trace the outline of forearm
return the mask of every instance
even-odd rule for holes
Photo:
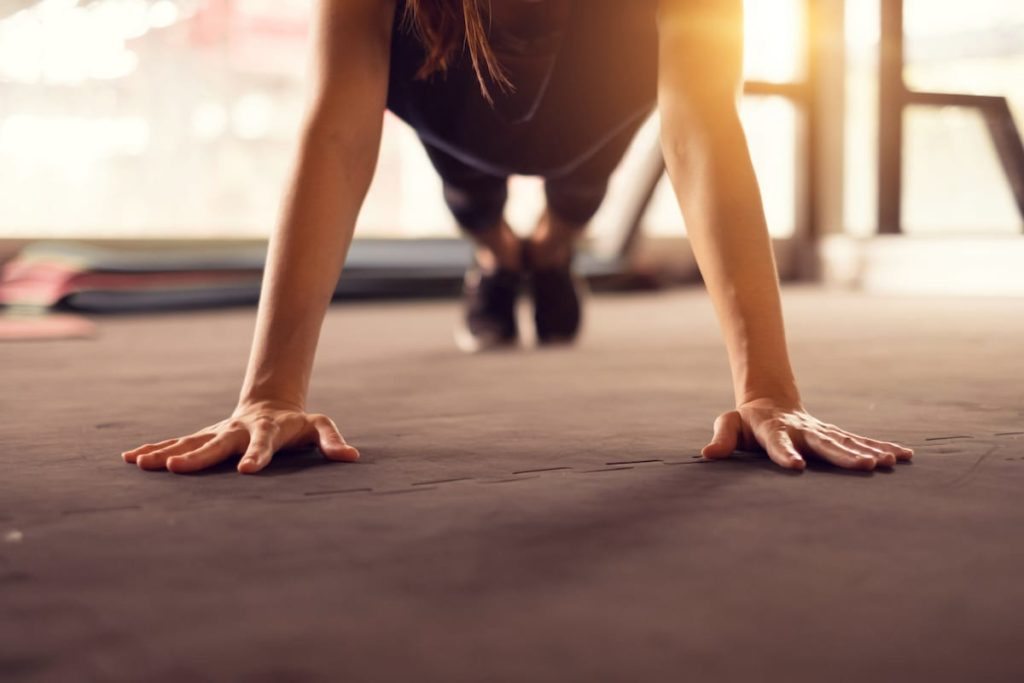
[[[303,125],[297,157],[279,221],[270,239],[254,338],[239,403],[269,401],[304,408],[316,347],[325,313],[334,291],[354,232],[356,220],[374,173],[380,143],[388,83],[391,26],[395,8],[395,0],[317,0],[312,71],[313,95]]]
[[[668,171],[687,225],[688,235],[720,324],[728,351],[737,405],[765,396],[798,405],[800,400],[787,351],[776,268],[757,181],[736,107],[727,103],[712,111],[688,112],[670,102],[662,102],[662,143]]]
[[[306,127],[300,145],[298,159],[284,204],[282,217],[270,240],[251,355],[239,400],[246,403],[268,400],[304,407],[322,321],[332,296],[351,242],[358,213],[373,174],[381,125],[378,117],[362,141],[339,137],[334,129],[321,122],[322,116],[314,116]]]

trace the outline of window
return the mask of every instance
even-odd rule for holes
[[[291,164],[305,95],[303,79],[312,0],[19,0],[0,10],[0,235],[8,237],[159,237],[189,238],[264,237],[274,224]],[[377,175],[360,219],[359,236],[410,238],[457,234],[440,196],[439,183],[413,133],[388,114]],[[743,110],[774,234],[790,234],[793,223],[795,112],[787,101],[752,97]],[[753,79],[787,81],[799,76],[800,3],[796,0],[747,0],[748,32],[747,69]],[[541,210],[541,188],[534,178],[514,178],[509,219],[518,226],[527,226]],[[681,235],[682,225],[670,188],[663,184],[646,219],[651,232]],[[613,180],[609,203],[613,209],[629,179],[629,162]],[[595,219],[594,232],[616,230],[610,209]],[[638,138],[638,147],[655,144],[654,121]]]
[[[905,116],[904,229],[907,234],[981,234],[1006,233],[1019,234],[1022,222],[979,113],[969,109],[910,107]],[[1024,6],[1016,0],[978,0],[967,4],[958,0],[905,0],[906,62],[905,78],[909,87],[920,90],[1008,96],[1019,126],[1024,126]],[[876,221],[877,145],[877,56],[879,33],[879,0],[847,1],[847,42],[849,63],[847,76],[846,221],[848,230],[857,236],[874,234]]]

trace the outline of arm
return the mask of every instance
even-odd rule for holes
[[[722,330],[731,366],[736,408],[717,419],[713,441],[703,450],[706,457],[726,457],[737,448],[763,447],[781,467],[804,469],[804,455],[815,454],[843,467],[870,469],[912,457],[910,449],[858,436],[817,420],[804,411],[787,350],[776,269],[761,198],[738,109],[742,83],[743,49],[742,0],[661,0],[659,23],[659,104],[662,147],[667,169],[688,227],[688,234]]]
[[[320,0],[316,22],[314,91],[303,122],[296,162],[279,222],[271,236],[250,358],[237,406],[229,418],[186,437],[143,446],[123,454],[125,459],[147,469],[168,469],[179,473],[206,468],[236,454],[244,454],[238,469],[243,472],[257,472],[268,464],[275,450],[316,443],[328,458],[352,461],[359,453],[345,443],[330,417],[305,413],[305,404],[320,328],[351,243],[357,216],[375,171],[387,94],[391,30],[395,0]]]
[[[285,401],[301,408],[304,404],[321,325],[353,236],[356,220],[374,173],[380,143],[387,88],[391,19],[395,3],[375,0],[321,0],[316,39],[316,85],[300,139],[297,165],[286,196],[283,216],[270,241],[266,271],[250,360],[240,399],[245,404],[265,400]]]

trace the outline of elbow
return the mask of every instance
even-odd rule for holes
[[[345,105],[340,103],[326,102],[313,107],[308,113],[302,129],[303,139],[308,143],[348,153],[376,154],[383,131],[383,112]]]

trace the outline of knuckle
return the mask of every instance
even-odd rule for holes
[[[274,430],[279,428],[279,427],[275,419],[269,415],[259,415],[252,419],[251,426],[253,430]]]

